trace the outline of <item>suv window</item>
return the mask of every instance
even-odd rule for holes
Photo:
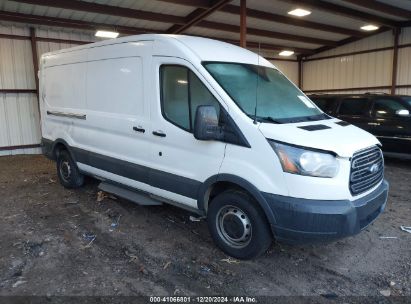
[[[311,97],[309,95],[309,97],[322,111],[326,112],[330,112],[334,103],[334,100],[331,98],[312,97]]]
[[[408,110],[407,108],[398,101],[394,99],[388,98],[383,98],[375,100],[373,114],[377,117],[384,117],[395,116],[397,111],[400,110]]]
[[[339,114],[342,115],[360,115],[364,114],[365,110],[366,110],[367,106],[368,99],[364,98],[346,98],[342,100],[339,110]]]
[[[161,90],[161,103],[162,113],[165,119],[187,131],[192,132],[193,129],[196,110],[199,105],[211,105],[215,106],[218,116],[220,108],[218,101],[214,97],[208,90],[197,76],[190,70],[184,66],[174,65],[162,65],[160,68]]]
[[[410,107],[411,105],[411,97],[403,97],[402,100],[404,100]]]

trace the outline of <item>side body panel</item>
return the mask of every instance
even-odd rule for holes
[[[87,71],[88,71],[86,92],[88,108],[88,118],[83,130],[80,130],[76,137],[79,147],[91,152],[88,156],[87,165],[100,169],[123,177],[114,177],[114,181],[124,183],[129,186],[138,187],[145,191],[150,191],[148,180],[148,172],[147,168],[150,164],[150,154],[147,142],[147,134],[135,131],[134,127],[144,129],[149,128],[149,113],[144,91],[145,85],[144,70],[147,66],[144,61],[145,56],[150,52],[152,43],[148,41],[123,44],[90,49],[88,56]],[[108,177],[103,173],[103,177],[113,179],[113,176]],[[132,171],[128,164],[134,164]],[[87,172],[90,169],[82,167]],[[103,154],[106,158],[98,156]]]
[[[381,99],[390,99],[400,104],[411,112],[411,107],[403,101],[397,97],[383,97],[378,97],[373,100],[372,113],[373,124],[370,130],[382,143],[384,152],[399,154],[406,154],[411,155],[411,116],[389,115],[383,113],[383,115],[377,113],[376,102]]]
[[[85,62],[87,55],[87,50],[79,50],[65,55],[60,58],[55,58],[57,56],[43,57],[42,62],[40,82],[40,101],[42,129],[42,136],[46,138],[53,139],[62,138],[71,144],[73,144],[72,136],[75,128],[81,123],[87,110],[86,95],[85,97],[87,66]],[[72,118],[77,116],[79,118]]]
[[[151,191],[148,181],[148,168],[150,164],[150,147],[145,141],[148,133],[136,132],[135,128],[149,128],[149,107],[143,90],[148,84],[148,80],[143,77],[145,68],[149,70],[149,64],[144,64],[144,57],[151,52],[152,41],[140,41],[142,42],[117,44],[80,50],[81,54],[75,58],[70,52],[58,54],[45,59],[42,75],[45,90],[42,95],[44,100],[43,121],[43,137],[53,140],[62,139],[71,147],[75,148],[74,152],[80,169],[86,173],[113,180],[146,191]],[[64,113],[73,113],[83,115],[84,120],[65,116],[56,116],[47,114],[51,109]],[[52,107],[47,101],[49,100],[60,107]],[[61,98],[54,92],[61,92]]]

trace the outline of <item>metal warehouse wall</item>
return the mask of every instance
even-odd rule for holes
[[[407,47],[399,49],[398,66],[397,80],[397,84],[405,86],[411,84],[411,47]],[[400,45],[411,44],[411,27],[409,27],[404,29],[400,37]],[[397,88],[396,91],[397,94],[402,94],[411,95],[411,86],[406,88]]]
[[[392,82],[393,61],[394,47],[394,37],[393,32],[389,31],[324,52],[314,55],[305,60],[303,66],[303,90],[309,93],[317,92],[350,93],[379,92],[390,93]],[[399,36],[398,65],[396,87],[395,94],[411,94],[411,28],[403,28]]]
[[[39,117],[37,107],[37,99],[35,93],[0,93],[0,147],[18,146],[23,145],[38,144],[40,136],[39,127]],[[29,40],[0,39],[0,89],[24,89],[31,90],[35,89],[34,73],[31,49],[31,45]],[[29,30],[24,28],[11,27],[0,25],[0,34],[12,34],[25,36],[29,36]],[[35,153],[39,149],[24,149],[19,152],[29,153]],[[0,155],[10,154],[13,151],[0,151]]]
[[[19,154],[32,154],[41,152],[39,146],[41,138],[37,97],[36,92],[36,84],[34,74],[33,56],[30,37],[30,31],[29,27],[4,24],[0,24],[0,143],[0,156],[4,155]],[[72,47],[79,44],[74,43],[60,42],[65,40],[82,41],[94,41],[94,36],[89,34],[85,34],[69,31],[63,31],[45,30],[40,28],[36,30],[36,37],[42,41],[36,41],[38,57],[43,53],[64,48]]]

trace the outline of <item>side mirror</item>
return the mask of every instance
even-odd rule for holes
[[[221,128],[218,124],[218,118],[216,110],[214,106],[205,105],[197,106],[196,113],[194,123],[194,137],[199,140],[217,140],[222,138],[223,134]]]
[[[395,113],[397,114],[395,115],[402,116],[409,116],[410,114],[409,110],[403,109],[399,110],[398,109]]]

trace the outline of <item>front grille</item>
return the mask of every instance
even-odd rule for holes
[[[351,163],[350,182],[350,190],[352,195],[357,195],[366,191],[370,189],[379,183],[383,179],[384,173],[384,162],[382,153],[379,147],[375,146],[357,152],[353,155]]]

